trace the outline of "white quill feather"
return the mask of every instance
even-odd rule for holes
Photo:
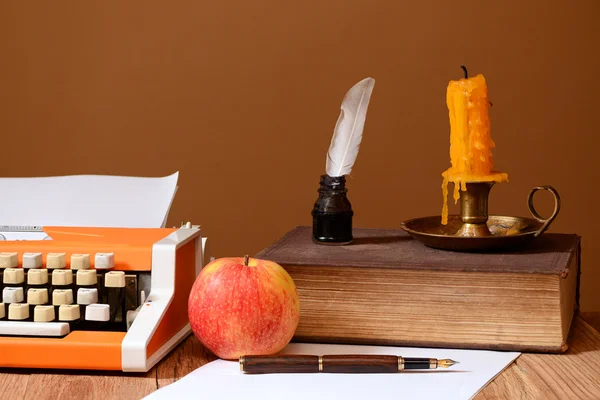
[[[369,77],[355,84],[345,95],[341,106],[341,111],[336,124],[330,146],[327,154],[326,167],[326,174],[332,177],[337,177],[349,174],[356,160],[363,134],[367,111],[370,100],[371,94],[374,88],[375,80]]]

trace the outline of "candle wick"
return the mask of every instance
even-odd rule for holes
[[[463,65],[461,65],[462,70],[463,68],[464,74],[464,78],[467,79],[468,79],[468,73],[467,68]]]

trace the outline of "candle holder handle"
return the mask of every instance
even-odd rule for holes
[[[546,231],[557,216],[560,210],[561,206],[561,199],[556,189],[551,186],[545,185],[543,186],[539,186],[532,188],[528,196],[527,204],[530,212],[535,219],[543,224],[541,228],[534,234],[534,238],[539,236]],[[534,194],[540,190],[546,190],[553,194],[554,200],[554,210],[551,216],[547,219],[545,219],[539,215],[534,206],[533,202]]]

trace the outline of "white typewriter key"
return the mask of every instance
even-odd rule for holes
[[[55,310],[53,306],[36,305],[34,309],[34,322],[49,322],[55,320]]]
[[[85,286],[96,285],[97,283],[97,274],[96,270],[79,270],[78,272],[77,270],[76,280],[76,284],[79,286]]]
[[[0,268],[16,268],[18,265],[18,253],[14,252],[1,252],[0,255]]]
[[[86,305],[93,304],[98,302],[98,291],[97,289],[89,288],[80,288],[77,292],[77,303],[81,305]]]
[[[73,282],[73,274],[72,270],[68,269],[57,269],[52,272],[52,285],[59,286],[71,285]]]
[[[114,267],[115,266],[114,257],[114,253],[96,253],[95,256],[95,268],[98,269],[109,269]]]
[[[77,305],[60,305],[59,310],[59,320],[62,321],[74,321],[80,319],[80,307]]]
[[[85,309],[85,320],[90,321],[109,321],[110,317],[110,309],[108,304],[90,304]]]
[[[40,305],[48,303],[48,290],[45,288],[36,288],[34,289],[29,289],[27,292],[27,303],[31,305]]]
[[[120,288],[124,288],[125,286],[125,275],[124,271],[110,271],[106,273],[104,282],[104,286],[107,287]]]
[[[27,275],[27,283],[30,285],[42,285],[48,283],[48,270],[46,269],[33,269],[35,270],[30,270]]]
[[[23,268],[28,269],[41,268],[42,266],[42,253],[37,252],[35,253],[31,252],[27,252],[23,254],[23,258],[22,263]]]
[[[90,258],[89,254],[72,254],[71,257],[71,261],[70,265],[72,270],[89,269],[90,267]]]
[[[58,269],[65,268],[66,266],[66,254],[64,253],[49,253],[47,254],[46,263],[46,268],[49,269]]]
[[[6,318],[4,317],[6,316],[5,309],[5,305],[4,303],[0,303],[0,319]]]
[[[24,301],[24,291],[22,287],[5,287],[3,290],[3,303],[20,303]]]
[[[22,303],[14,303],[9,305],[8,310],[8,320],[24,320],[29,318],[29,305]]]
[[[21,268],[7,268],[4,270],[3,277],[3,283],[6,284],[19,284],[24,283],[24,270]]]
[[[53,304],[56,305],[68,305],[73,304],[73,293],[71,289],[55,289],[52,293],[53,300]]]

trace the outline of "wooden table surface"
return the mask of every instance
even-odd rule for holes
[[[600,399],[600,316],[600,312],[577,317],[574,322],[569,343],[570,349],[564,354],[556,355],[524,353],[477,395],[476,399]],[[0,399],[103,399],[139,399],[161,387],[168,385],[202,365],[216,358],[191,335],[167,357],[146,374],[102,373],[89,372],[29,371],[0,369]]]

